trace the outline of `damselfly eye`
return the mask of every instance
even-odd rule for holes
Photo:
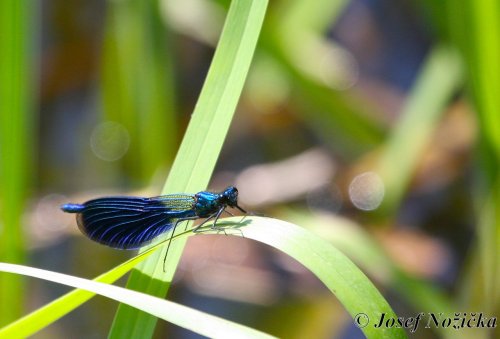
[[[226,203],[230,206],[234,206],[237,205],[238,195],[238,190],[233,186],[229,186],[224,190],[222,194],[225,199]]]

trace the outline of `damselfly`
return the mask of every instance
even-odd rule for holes
[[[236,208],[246,214],[245,210],[238,205],[238,190],[231,186],[219,193],[204,191],[194,194],[172,194],[149,198],[120,196],[116,197],[104,197],[88,201],[82,204],[65,204],[60,207],[65,212],[77,214],[77,221],[79,228],[86,236],[95,241],[113,248],[122,249],[137,249],[148,244],[156,237],[170,230],[174,236],[176,225],[183,221],[206,218],[203,222],[194,228],[193,232],[199,232],[201,226],[210,220],[215,219],[212,228],[216,229],[216,223],[223,212],[229,207]]]

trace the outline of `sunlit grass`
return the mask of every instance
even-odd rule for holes
[[[196,192],[205,188],[210,178],[227,133],[250,65],[262,24],[267,4],[265,0],[248,1],[235,0],[231,4],[219,42],[203,88],[181,145],[162,192],[164,194],[178,192]],[[169,249],[169,259],[164,273],[163,259],[166,249],[160,251],[137,270],[133,271],[127,285],[128,288],[145,292],[152,295],[164,296],[169,288],[186,240],[174,243]],[[126,336],[149,337],[153,332],[156,322],[155,318],[124,305],[120,305],[111,332],[110,337],[120,338]]]
[[[339,57],[346,56],[326,34],[349,2],[295,0],[275,4],[265,22],[258,54],[262,74],[284,86],[280,104],[293,106],[301,122],[337,153],[351,160],[378,148],[378,168],[387,191],[381,209],[384,220],[395,220],[408,192],[415,172],[449,103],[458,97],[469,98],[478,119],[479,138],[470,167],[475,179],[473,202],[476,214],[475,235],[464,267],[458,267],[459,287],[449,295],[401,267],[385,254],[373,234],[354,225],[348,232],[331,221],[325,225],[305,211],[283,213],[282,217],[308,227],[335,246],[333,257],[316,253],[319,248],[332,250],[324,242],[293,227],[282,227],[283,221],[254,219],[255,224],[243,229],[246,237],[269,243],[305,264],[319,276],[353,315],[372,306],[392,312],[386,302],[351,262],[335,249],[340,249],[382,287],[398,293],[417,311],[448,312],[470,310],[494,312],[499,306],[500,258],[500,194],[500,134],[499,130],[500,84],[500,4],[495,0],[436,3],[428,6],[440,12],[432,17],[440,28],[448,27],[451,38],[432,46],[393,130],[366,112],[366,106],[349,96],[347,89],[356,79]],[[175,60],[169,33],[161,17],[162,6],[142,1],[120,1],[108,3],[100,84],[103,119],[120,123],[129,134],[131,146],[124,158],[110,166],[120,167],[127,176],[126,182],[135,185],[149,181],[154,172],[172,162],[181,127],[174,115],[177,99],[173,88]],[[36,37],[36,8],[30,3],[7,0],[0,3],[0,46],[0,212],[0,261],[19,263],[26,261],[22,218],[32,169],[36,119],[33,114],[35,79],[33,41]],[[178,154],[162,193],[197,192],[207,187],[227,133],[246,78],[264,17],[267,0],[234,0],[209,73]],[[167,273],[163,271],[164,249],[151,254],[151,258],[132,274],[127,287],[163,297],[169,288],[187,237],[182,235],[170,248]],[[94,295],[77,289],[20,320],[9,334],[19,334],[19,328],[25,328],[27,336],[46,327]],[[150,315],[124,304],[119,309],[111,333],[111,337],[150,337],[155,327],[157,314]],[[25,296],[24,279],[3,272],[0,276],[0,325],[21,317]],[[216,25],[209,31],[201,24],[189,33],[204,43],[215,37]],[[122,265],[98,278],[110,283],[133,267],[129,261],[126,271]],[[256,74],[253,88],[273,92],[275,84]],[[346,73],[341,74],[319,67],[326,55]],[[357,278],[369,293],[347,287]],[[222,12],[224,7],[217,1],[212,8]]]
[[[25,249],[25,237],[22,226],[22,214],[26,204],[33,165],[34,134],[35,126],[34,109],[36,82],[34,61],[36,57],[35,42],[37,7],[35,3],[12,0],[0,1],[0,70],[0,261],[19,263],[24,262],[27,256]],[[24,280],[19,277],[1,275],[0,280],[0,325],[17,318],[21,314],[25,295]]]

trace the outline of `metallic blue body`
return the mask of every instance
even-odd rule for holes
[[[235,187],[230,186],[220,193],[216,193],[205,191],[200,192],[194,195],[184,194],[173,194],[150,198],[134,197],[105,197],[88,201],[83,204],[65,204],[61,206],[62,210],[69,213],[77,213],[77,222],[80,230],[91,239],[100,243],[114,248],[125,249],[136,249],[146,245],[156,237],[172,229],[181,221],[202,218],[206,218],[205,222],[213,218],[215,219],[214,226],[222,213],[228,206],[236,208],[246,213],[237,203],[238,192]],[[199,226],[193,230],[198,230]]]

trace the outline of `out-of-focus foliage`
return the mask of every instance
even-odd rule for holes
[[[406,317],[422,312],[483,312],[485,316],[499,316],[500,168],[500,3],[496,0],[437,1],[295,0],[271,1],[237,112],[222,151],[214,147],[210,163],[183,165],[179,172],[204,171],[208,174],[219,156],[209,188],[216,189],[237,183],[241,201],[246,209],[298,223],[332,242],[374,279],[397,314]],[[230,4],[230,0],[146,1],[23,2],[7,0],[0,4],[0,261],[19,262],[82,276],[96,276],[124,259],[127,254],[93,244],[77,233],[74,220],[59,212],[57,205],[70,200],[76,202],[107,194],[158,195],[193,112],[203,108],[231,110],[226,102],[194,109]],[[295,261],[248,240],[221,236],[191,236],[178,266],[169,298],[282,337],[350,337],[362,334],[326,289]],[[101,336],[108,332],[116,306],[97,298],[40,333],[41,337],[65,337],[75,333]],[[16,277],[0,275],[0,324],[20,316],[24,297],[32,310],[64,293],[34,281],[26,290]],[[470,336],[488,338],[490,331],[478,329],[453,331],[418,328],[418,336]],[[179,182],[168,189],[194,191],[204,188],[204,182]],[[182,336],[185,332],[159,324],[156,335]],[[212,131],[225,133],[226,124],[213,123]],[[228,75],[230,63],[221,63],[220,72]],[[213,138],[196,140],[208,147]],[[32,93],[39,87],[39,101]]]
[[[34,23],[37,7],[33,4],[8,0],[1,2],[0,7],[0,260],[17,263],[21,263],[26,260],[25,245],[25,237],[23,231],[23,214],[29,192],[33,191],[30,186],[32,170],[34,163],[33,158],[34,124],[35,120],[34,107],[35,103],[36,75],[34,64],[36,57],[32,32],[35,28]],[[18,277],[1,275],[0,280],[0,326],[12,321],[21,315],[25,288],[24,281]]]

